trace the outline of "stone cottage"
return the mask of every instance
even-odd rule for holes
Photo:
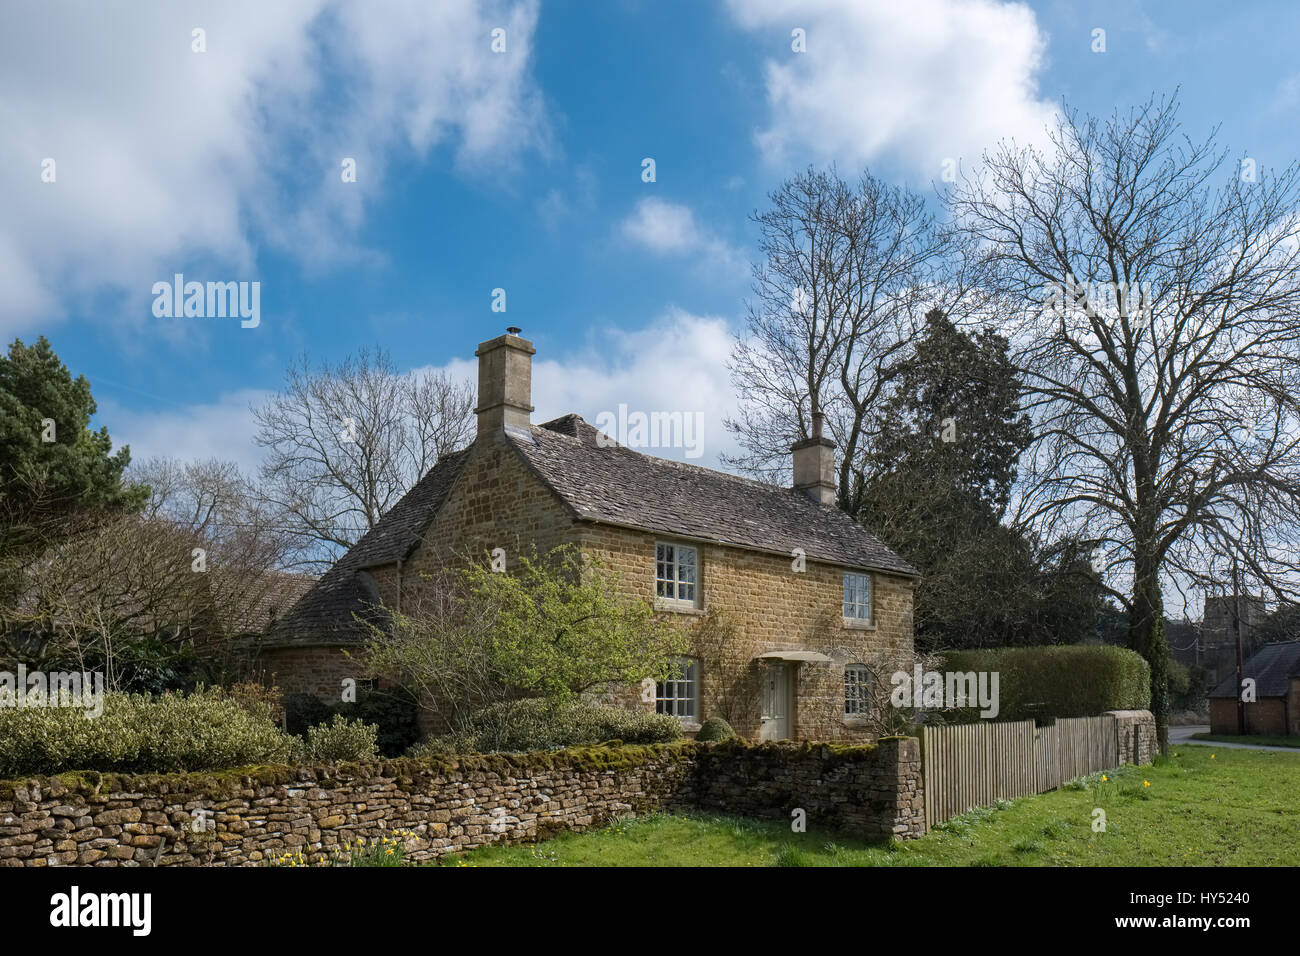
[[[424,571],[499,547],[535,546],[540,553],[569,542],[619,574],[629,597],[646,600],[692,634],[693,653],[680,661],[679,679],[643,687],[629,702],[679,717],[688,733],[713,714],[726,717],[740,734],[756,739],[870,739],[869,702],[898,659],[912,652],[914,569],[834,506],[834,446],[820,431],[792,448],[794,488],[783,488],[639,453],[608,438],[573,413],[539,425],[530,422],[532,344],[512,330],[479,346],[477,437],[470,446],[444,458],[283,617],[262,642],[261,662],[286,692],[308,692],[337,701],[341,680],[358,676],[357,660],[345,656],[367,638],[363,620],[382,621],[385,607],[399,610]]]

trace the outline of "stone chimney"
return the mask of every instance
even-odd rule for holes
[[[823,436],[824,414],[818,412],[813,415],[813,436],[797,443],[792,447],[794,488],[805,493],[820,504],[831,506],[835,505],[835,478],[834,443]]]
[[[531,342],[518,336],[519,328],[509,327],[506,334],[480,344],[475,353],[479,360],[477,423],[477,433],[480,438],[509,428],[528,430],[533,407],[531,403],[531,362],[536,350]]]

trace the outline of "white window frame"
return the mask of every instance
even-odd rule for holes
[[[851,718],[864,718],[870,716],[872,705],[870,690],[873,676],[869,668],[860,663],[848,664],[844,669],[844,716]]]
[[[701,605],[700,558],[699,550],[696,546],[667,541],[657,541],[655,545],[655,603],[661,606],[698,609]],[[689,552],[693,560],[686,562],[681,560],[683,552]],[[689,569],[692,580],[683,580],[683,569]],[[684,589],[688,590],[689,597],[680,596]],[[666,588],[671,592],[668,596],[663,593]]]
[[[869,573],[846,571],[843,576],[843,589],[842,612],[844,621],[865,625],[872,624],[873,618],[874,581]]]
[[[699,720],[700,688],[700,662],[698,658],[683,655],[675,660],[680,669],[680,676],[674,679],[655,682],[655,713],[672,715],[683,721],[695,721]]]

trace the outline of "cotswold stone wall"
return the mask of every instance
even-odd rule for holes
[[[1119,747],[1119,756],[1121,764],[1150,764],[1159,749],[1154,715],[1149,710],[1118,710],[1105,712],[1116,718]]]
[[[791,818],[793,810],[804,810],[807,826],[828,828],[874,837],[908,839],[924,834],[926,827],[919,741],[915,738],[885,737],[872,747],[807,744],[797,747],[770,744],[753,747],[724,744],[700,752],[690,799],[696,806],[746,816]]]
[[[917,837],[924,832],[919,751],[915,741],[887,739],[875,747],[702,745],[694,744],[579,749],[556,752],[382,761],[361,765],[262,768],[217,774],[129,775],[86,773],[0,783],[0,866],[88,865],[105,866],[259,865],[283,854],[301,852],[308,862],[324,862],[347,845],[391,835],[393,830],[411,830],[409,857],[419,862],[493,843],[539,840],[559,830],[585,830],[620,815],[699,807],[788,820],[793,809],[806,809],[808,824],[875,836]]]

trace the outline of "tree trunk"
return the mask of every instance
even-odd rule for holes
[[[1169,705],[1168,676],[1168,646],[1165,633],[1161,589],[1156,569],[1147,562],[1139,561],[1137,565],[1133,592],[1129,639],[1131,648],[1141,654],[1150,666],[1151,696],[1151,709],[1155,718],[1159,746],[1162,755],[1167,754]]]

